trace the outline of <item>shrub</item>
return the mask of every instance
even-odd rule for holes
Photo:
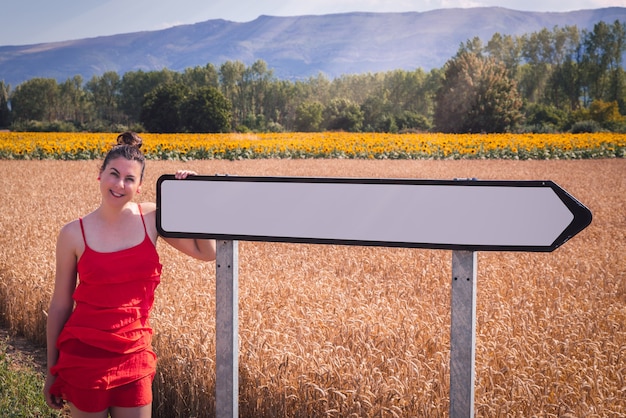
[[[601,125],[597,122],[593,120],[583,120],[585,121],[575,122],[570,131],[575,134],[578,133],[593,133],[602,131]]]

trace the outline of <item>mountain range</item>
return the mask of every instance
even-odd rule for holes
[[[387,71],[397,69],[409,70],[441,68],[457,51],[460,45],[477,36],[486,44],[496,32],[502,35],[522,35],[556,27],[575,26],[579,29],[592,30],[594,25],[601,21],[611,24],[617,20],[626,23],[626,6],[566,12],[526,12],[497,7],[442,9],[425,12],[383,13],[350,13],[285,17],[261,16],[250,22],[235,22],[218,19],[160,30],[20,46],[0,46],[0,80],[14,87],[26,80],[37,77],[54,78],[60,82],[79,74],[86,80],[110,70],[122,75],[127,71],[168,69],[178,71],[211,63],[218,67],[225,61],[240,61],[250,66],[255,60],[264,60],[277,78],[293,80],[303,79],[320,74],[332,78],[347,74]]]

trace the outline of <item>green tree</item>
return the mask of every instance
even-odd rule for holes
[[[17,86],[10,99],[12,112],[14,121],[43,121],[50,122],[56,119],[56,113],[55,111],[58,99],[58,85],[55,79],[45,78],[34,78],[24,82]]]
[[[519,125],[523,118],[521,111],[522,101],[518,93],[515,82],[509,78],[505,67],[488,59],[484,61],[485,65],[479,86],[477,99],[469,116],[469,132],[484,132],[491,133],[512,131]]]
[[[542,100],[547,104],[566,110],[576,110],[580,105],[580,99],[582,86],[581,83],[580,49],[581,51],[580,38],[580,33],[575,26],[567,26],[562,29],[555,28],[554,32],[555,34],[555,55],[553,59],[553,70],[548,80],[546,90]]]
[[[264,106],[266,96],[268,92],[268,88],[273,79],[273,71],[268,68],[266,62],[262,60],[257,60],[249,67],[244,70],[242,81],[242,87],[245,99],[244,104],[244,111],[246,115],[256,117],[260,115],[266,116]]]
[[[361,106],[361,110],[363,111],[363,126],[365,131],[378,132],[384,132],[397,131],[397,127],[392,113],[390,110],[391,105],[388,99],[387,100],[388,94],[385,90],[384,92],[370,95]]]
[[[112,71],[108,71],[100,76],[93,76],[85,85],[85,89],[90,95],[91,99],[97,118],[103,121],[107,124],[116,123],[127,122],[128,120],[122,113],[118,111],[118,101],[120,94],[120,78],[117,72]]]
[[[517,76],[519,67],[522,59],[522,50],[521,43],[518,38],[511,35],[502,35],[499,33],[495,33],[489,41],[484,49],[490,57],[494,58],[495,60],[504,64],[507,69],[509,77],[514,79]]]
[[[610,128],[613,126],[622,124],[626,121],[626,117],[620,113],[617,101],[607,102],[600,100],[594,100],[590,105],[588,111],[591,120],[594,120],[606,128]]]
[[[182,103],[181,108],[182,118],[186,131],[197,133],[212,133],[229,132],[231,124],[231,112],[232,108],[231,104],[220,91],[213,87],[207,86],[190,93],[189,97]]]
[[[476,84],[475,79],[478,77],[482,59],[475,54],[464,52],[457,55],[457,57],[448,61],[445,65],[445,73],[443,82],[437,93],[435,104],[434,123],[437,129],[446,132],[452,132],[459,133],[467,131],[467,120],[477,98]]]
[[[432,81],[432,73],[425,73],[421,68],[413,71],[395,70],[384,73],[380,88],[373,93],[384,99],[386,103],[385,108],[394,118],[398,119],[405,112],[409,112],[421,115],[426,118],[431,118],[433,109],[433,99],[436,91],[433,87]]]
[[[483,52],[485,52],[485,48],[481,39],[476,36],[471,39],[466,41],[465,43],[461,43],[457,52],[457,55],[464,53],[467,53],[475,55],[479,57],[483,57]]]
[[[294,83],[287,80],[272,80],[268,85],[264,94],[262,107],[263,109],[263,115],[266,121],[266,129],[272,131],[293,130],[295,125],[296,113],[298,104],[297,95],[297,90]]]
[[[398,131],[429,131],[432,127],[432,123],[428,118],[421,114],[416,113],[409,111],[403,111],[401,114],[395,117],[395,121]]]
[[[610,101],[621,100],[625,82],[621,65],[623,55],[626,50],[626,26],[616,20],[612,25],[602,22],[595,24],[591,32],[584,31],[583,38],[584,55],[582,63],[584,75],[584,80],[589,92],[588,101],[599,100]]]
[[[232,104],[233,114],[233,124],[236,126],[242,124],[246,114],[245,101],[245,92],[242,86],[244,73],[246,68],[244,63],[240,61],[227,61],[220,66],[219,75],[221,90],[226,99]]]
[[[380,86],[383,80],[383,74],[377,74],[368,73],[364,74],[355,74],[343,75],[332,80],[330,86],[332,93],[331,98],[338,99],[346,99],[358,105],[362,104],[366,99],[376,91],[380,89]]]
[[[331,101],[324,111],[324,124],[327,130],[340,131],[357,132],[361,130],[363,122],[364,116],[362,111],[358,105],[347,99],[343,98],[332,99]]]
[[[530,103],[525,110],[525,123],[530,129],[536,132],[551,132],[561,130],[564,128],[567,122],[567,113],[564,111],[552,105],[537,103]]]
[[[145,96],[140,116],[140,120],[143,125],[148,131],[162,133],[173,133],[183,131],[184,125],[181,110],[183,104],[189,94],[189,88],[181,83],[171,83],[161,84]]]
[[[181,76],[181,82],[187,86],[192,90],[196,90],[200,88],[209,86],[215,88],[219,88],[219,74],[214,64],[208,63],[205,67],[197,66],[185,69]]]
[[[319,101],[308,101],[300,104],[296,110],[295,125],[295,130],[302,132],[316,132],[321,130],[321,124],[323,120],[323,111],[324,107]]]
[[[519,90],[525,100],[536,102],[540,100],[545,89],[548,80],[552,72],[551,63],[551,58],[553,55],[553,33],[544,28],[540,31],[522,36],[522,55],[527,63],[521,67],[519,77]]]
[[[471,52],[461,51],[456,57],[446,63],[445,78],[441,87],[437,94],[434,121],[438,130],[454,133],[477,132],[484,132],[489,133],[511,131],[521,121],[522,115],[520,111],[522,103],[514,82],[508,77],[506,68],[500,63],[496,63],[493,58],[486,58]]]
[[[300,101],[318,101],[324,105],[327,105],[331,99],[331,81],[322,74],[319,74],[314,77],[310,77],[305,81],[298,81],[294,84]]]
[[[161,85],[174,83],[178,74],[170,70],[164,69],[163,70],[146,72],[140,70],[125,73],[121,79],[119,85],[119,91],[118,110],[125,115],[129,123],[140,122],[142,118],[141,114],[146,96],[156,88]]]
[[[83,87],[83,80],[81,76],[77,75],[72,78],[67,80],[59,85],[58,94],[57,119],[64,121],[71,122],[80,127],[92,118],[89,101]]]
[[[0,128],[9,128],[11,121],[11,112],[9,108],[10,88],[4,81],[0,81]]]

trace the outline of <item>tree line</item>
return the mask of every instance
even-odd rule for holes
[[[79,74],[59,84],[54,78],[32,78],[13,88],[0,80],[0,127],[14,130],[103,131],[133,130],[165,133],[178,132],[312,131],[339,130],[354,132],[405,132],[409,131],[470,132],[544,132],[608,130],[626,133],[626,75],[621,60],[626,52],[626,24],[616,21],[612,24],[598,22],[592,30],[580,30],[575,26],[557,27],[519,36],[495,34],[486,44],[477,37],[460,45],[458,51],[442,68],[425,71],[421,69],[345,75],[331,80],[322,74],[297,81],[277,79],[264,61],[259,60],[248,66],[239,61],[227,61],[217,67],[212,64],[188,68],[181,72],[168,70],[127,72],[123,75],[110,71],[85,81]]]

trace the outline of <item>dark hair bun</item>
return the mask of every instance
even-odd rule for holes
[[[142,138],[135,132],[128,131],[121,134],[117,137],[117,145],[123,145],[134,146],[140,149],[142,145]]]

